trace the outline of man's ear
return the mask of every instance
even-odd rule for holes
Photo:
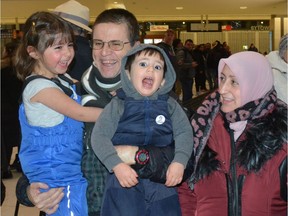
[[[36,48],[32,46],[28,46],[27,49],[26,49],[30,57],[34,58],[35,59],[39,59],[39,55],[36,49],[34,49]]]

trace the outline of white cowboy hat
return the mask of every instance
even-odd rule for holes
[[[90,17],[89,16],[89,8],[85,6],[74,0],[70,0],[56,7],[53,12],[61,17],[67,21],[75,25],[88,31],[88,32],[92,32],[92,29],[88,26]]]

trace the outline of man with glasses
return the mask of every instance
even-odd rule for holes
[[[82,104],[85,106],[95,106],[103,108],[109,103],[116,91],[121,85],[120,75],[121,63],[122,59],[131,48],[139,43],[139,30],[138,23],[134,15],[127,11],[122,9],[111,9],[103,12],[97,17],[93,27],[93,39],[91,43],[93,51],[92,53],[94,62],[88,70],[84,74],[82,78],[82,84],[88,95],[83,95]],[[107,172],[106,168],[102,164],[95,155],[91,146],[91,135],[94,124],[88,123],[85,126],[85,133],[84,144],[86,148],[83,153],[82,168],[84,175],[88,182],[87,196],[89,211],[89,215],[100,215],[101,206]]]
[[[131,48],[139,43],[139,28],[137,20],[133,14],[126,10],[122,9],[110,9],[102,12],[96,19],[93,28],[93,39],[91,42],[92,49],[93,63],[83,75],[81,80],[83,88],[86,90],[87,94],[82,97],[82,105],[89,106],[105,107],[109,103],[115,92],[121,85],[120,74],[121,64],[121,60]],[[100,215],[101,206],[104,189],[105,179],[107,174],[107,170],[101,163],[95,155],[91,147],[90,138],[94,123],[86,123],[84,133],[84,148],[82,162],[82,170],[88,182],[87,196],[89,216]],[[42,211],[51,214],[57,210],[58,204],[63,197],[62,188],[51,189],[44,193],[40,193],[40,189],[48,189],[46,184],[42,183],[32,183],[27,189],[27,183],[23,186],[17,185],[17,197],[22,204],[33,206],[29,199]]]

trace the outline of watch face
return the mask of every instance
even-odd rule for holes
[[[147,156],[146,153],[143,152],[139,154],[139,158],[138,156],[139,161],[144,162],[147,160]]]
[[[146,164],[149,160],[149,155],[148,151],[147,151],[143,149],[141,150],[140,150],[136,153],[136,157],[135,158],[137,163],[142,165]]]

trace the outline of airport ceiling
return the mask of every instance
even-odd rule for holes
[[[77,0],[82,4],[90,8],[90,12],[91,22],[93,22],[96,16],[102,11],[107,8],[114,7],[124,7],[128,10],[134,13],[139,21],[152,20],[156,21],[189,20],[200,20],[202,16],[203,19],[216,20],[235,20],[268,19],[272,16],[283,16],[287,17],[287,0],[196,0],[117,0]],[[1,0],[1,23],[9,22],[17,17],[18,20],[24,20],[32,13],[39,10],[51,10],[60,4],[66,2],[66,0]],[[184,9],[176,9],[176,7],[181,7]],[[240,9],[240,7],[246,7],[246,9]]]

